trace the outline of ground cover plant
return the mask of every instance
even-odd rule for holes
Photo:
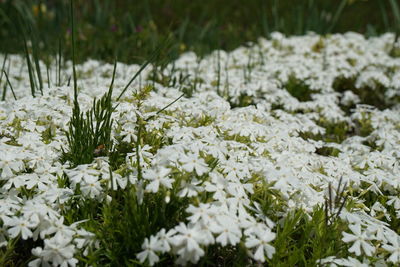
[[[322,1],[306,0],[294,5],[289,1],[252,1],[247,8],[237,8],[242,2],[233,0],[224,8],[224,0],[204,5],[203,1],[180,2],[151,0],[128,6],[122,1],[7,1],[0,1],[0,52],[0,121],[0,266],[175,266],[397,266],[400,262],[400,200],[399,196],[400,96],[400,10],[396,1]],[[330,34],[355,30],[365,33]],[[368,23],[362,21],[363,14],[368,14]],[[303,34],[291,37],[285,34]]]
[[[263,264],[270,266],[396,266],[400,261],[400,169],[399,165],[400,127],[399,105],[400,91],[400,60],[396,56],[400,43],[392,33],[369,38],[356,33],[320,35],[314,34],[292,37],[276,32],[268,39],[263,38],[229,52],[217,50],[202,58],[191,52],[182,54],[178,59],[162,66],[147,63],[143,65],[113,64],[90,60],[78,65],[66,59],[63,68],[58,57],[46,62],[32,60],[28,51],[25,55],[1,55],[2,71],[0,82],[2,101],[0,105],[0,265],[5,266],[85,266],[188,265],[241,266]]]

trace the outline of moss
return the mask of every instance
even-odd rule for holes
[[[272,110],[284,110],[284,106],[283,104],[278,102],[274,102],[273,104],[272,102],[271,109]]]
[[[363,114],[362,119],[356,121],[356,131],[357,135],[364,137],[366,137],[370,135],[374,130],[374,129],[371,123],[371,119],[370,115],[366,114]]]
[[[329,156],[338,157],[338,156],[341,151],[339,149],[331,147],[320,147],[322,148],[317,148],[315,152],[316,154],[324,156]]]
[[[325,47],[325,42],[323,38],[321,38],[312,46],[311,50],[316,53],[321,53]]]
[[[232,99],[228,99],[228,101],[230,104],[231,108],[242,107],[246,107],[252,105],[256,106],[255,105],[253,98],[253,97],[247,95],[242,93],[239,97],[237,101],[232,101]]]
[[[348,90],[352,91],[355,94],[359,97],[362,104],[367,104],[375,107],[381,110],[389,108],[394,104],[385,97],[386,88],[379,84],[377,84],[375,88],[370,87],[366,86],[360,88],[356,88],[355,85],[356,81],[356,77],[345,78],[343,77],[339,77],[335,79],[333,85],[333,89],[338,92],[342,93]]]
[[[390,52],[389,55],[394,58],[399,58],[400,56],[400,47],[393,47]]]
[[[284,88],[294,97],[300,101],[303,102],[312,100],[311,96],[314,91],[310,89],[308,85],[305,82],[300,80],[293,76],[290,76],[289,79]]]
[[[47,128],[46,129],[46,130],[42,132],[41,136],[43,141],[45,144],[49,144],[53,139],[54,136],[55,138],[55,133],[54,128],[53,130],[51,126]]]
[[[322,127],[326,130],[325,134],[314,134],[307,132],[304,133],[300,133],[300,137],[304,139],[308,139],[319,140],[326,142],[330,142],[341,143],[346,139],[354,134],[350,126],[345,122],[336,123],[330,122],[323,120],[321,120],[317,122],[317,124]]]

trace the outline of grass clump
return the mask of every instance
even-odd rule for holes
[[[72,118],[70,123],[69,130],[66,134],[68,142],[68,149],[63,154],[61,161],[64,162],[70,162],[72,166],[76,166],[80,164],[87,164],[92,162],[95,157],[107,154],[113,149],[113,143],[111,139],[111,133],[113,121],[111,117],[112,117],[113,108],[111,100],[112,90],[110,86],[110,90],[101,98],[93,101],[93,105],[91,109],[85,113],[80,111],[79,104],[74,105]]]
[[[70,162],[71,166],[74,167],[80,164],[87,164],[92,162],[95,156],[99,156],[112,150],[113,144],[111,138],[111,133],[113,121],[111,117],[113,112],[112,100],[113,87],[116,68],[116,60],[114,66],[112,80],[108,92],[102,96],[99,100],[94,99],[92,108],[86,112],[86,117],[81,111],[78,99],[77,76],[75,66],[75,38],[74,13],[73,0],[71,0],[70,3],[71,18],[72,38],[72,52],[73,70],[74,92],[74,103],[71,120],[69,126],[69,130],[66,134],[68,142],[68,148],[65,152],[63,148],[62,162]]]

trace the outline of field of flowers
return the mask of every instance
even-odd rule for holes
[[[164,67],[148,65],[139,73],[140,65],[112,64],[91,60],[76,66],[79,103],[75,101],[71,61],[62,66],[55,60],[48,66],[39,61],[41,74],[30,71],[23,56],[1,54],[0,154],[0,266],[89,266],[182,265],[241,266],[263,264],[270,266],[392,266],[400,263],[400,44],[392,33],[368,39],[357,33],[290,37],[274,32],[270,40],[262,39],[228,52],[218,50],[203,58],[187,52]],[[136,72],[137,78],[128,83]]]

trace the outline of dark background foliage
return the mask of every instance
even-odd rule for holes
[[[400,20],[398,0],[221,0],[210,1],[198,0],[142,0],[138,1],[120,0],[86,0],[84,1],[75,1],[75,18],[77,26],[77,60],[81,61],[90,58],[100,59],[110,62],[118,55],[118,59],[127,63],[142,62],[151,55],[158,43],[167,38],[171,41],[171,46],[166,54],[168,59],[174,58],[182,52],[191,50],[201,55],[216,49],[230,50],[249,41],[253,41],[262,36],[268,37],[272,31],[279,31],[287,35],[298,35],[313,31],[320,34],[353,31],[362,33],[368,36],[389,32],[399,32]],[[23,53],[24,49],[22,33],[30,40],[39,44],[41,57],[57,54],[60,49],[66,57],[70,58],[69,0],[0,0],[0,52],[5,53]]]

